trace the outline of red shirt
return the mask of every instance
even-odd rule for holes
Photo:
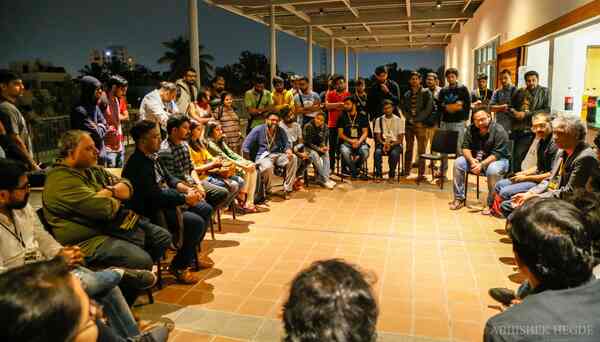
[[[346,91],[339,93],[335,90],[327,91],[326,100],[327,103],[339,103],[343,102],[346,97],[350,96],[350,93]],[[337,124],[337,121],[342,111],[340,110],[328,110],[328,128],[335,128]]]

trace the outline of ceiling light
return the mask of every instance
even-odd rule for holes
[[[437,0],[436,3],[436,8],[439,9],[442,7],[442,2],[441,0]]]
[[[432,29],[434,26],[435,28],[435,24],[433,21],[431,24]]]
[[[342,26],[342,30],[346,30],[346,26]]]
[[[322,15],[320,16],[324,15],[324,10],[325,9],[321,8],[319,10],[319,15]]]
[[[431,39],[431,35],[427,35],[427,39]]]

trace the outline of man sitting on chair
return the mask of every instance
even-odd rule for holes
[[[509,167],[510,152],[508,146],[508,135],[502,126],[493,121],[489,113],[483,109],[477,109],[473,115],[473,122],[465,134],[462,146],[462,156],[456,159],[454,164],[453,179],[453,185],[454,199],[450,205],[450,210],[457,210],[465,206],[466,201],[465,184],[467,171],[478,176],[483,173],[487,176],[488,190],[488,196],[492,196],[493,190],[497,181],[508,171]]]
[[[394,107],[392,100],[384,100],[383,107],[384,115],[377,118],[374,123],[374,130],[376,145],[374,154],[375,170],[375,178],[382,178],[382,156],[387,155],[389,168],[389,180],[392,181],[395,177],[396,170],[402,150],[402,144],[405,132],[405,120],[393,114]]]
[[[367,116],[357,111],[356,102],[357,101],[354,97],[350,96],[344,99],[344,110],[339,118],[337,122],[338,135],[341,142],[340,149],[340,153],[342,157],[342,162],[350,168],[352,178],[357,178],[361,167],[363,163],[368,157],[370,148],[366,141],[368,134],[369,123]]]
[[[286,169],[286,173],[284,183],[284,189],[285,197],[293,191],[293,185],[296,177],[297,163],[297,158],[292,151],[290,142],[284,130],[278,126],[279,118],[277,114],[270,113],[267,118],[265,124],[259,125],[252,129],[244,141],[242,148],[245,158],[256,162],[264,185],[267,193],[271,191],[271,182],[274,172],[274,168],[275,164]]]

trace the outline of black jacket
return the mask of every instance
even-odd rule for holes
[[[157,215],[160,210],[174,208],[177,206],[185,204],[185,195],[176,191],[176,184],[182,181],[169,174],[166,168],[162,167],[158,159],[155,161],[137,149],[135,151],[127,161],[122,172],[122,176],[130,181],[133,186],[134,190],[132,198],[126,203],[127,207],[139,214],[150,218],[154,223]],[[168,187],[161,188],[157,182],[157,178],[155,172],[155,163],[158,163],[158,169],[160,169],[161,177]]]
[[[447,86],[442,89],[439,94],[439,112],[441,116],[441,121],[446,122],[459,122],[468,120],[471,106],[471,95],[469,90],[463,85],[457,85],[456,87],[452,87]],[[446,105],[455,103],[462,100],[463,105],[460,111],[452,113],[447,112]]]
[[[317,128],[314,123],[314,119],[304,126],[303,132],[303,136],[304,144],[307,148],[314,150],[321,155],[322,154],[319,148],[325,146],[329,145],[329,129],[325,123],[321,128]]]
[[[389,89],[389,93],[384,93],[381,89],[381,85],[377,82],[370,87],[367,97],[367,113],[370,119],[373,119],[383,115],[383,101],[387,99],[392,101],[395,107],[400,106],[401,102],[401,98],[400,89],[398,85],[395,81],[387,79],[385,83]],[[398,111],[395,109],[395,114]]]
[[[497,160],[504,159],[510,159],[510,154],[508,142],[509,142],[508,134],[501,125],[497,124],[495,121],[491,121],[487,135],[481,136],[478,128],[473,124],[470,125],[465,133],[462,148],[471,150],[475,158],[475,151],[483,151],[483,159],[487,158],[490,155],[494,155]]]
[[[425,88],[421,88],[418,92],[416,98],[416,111],[415,115],[412,114],[411,105],[412,90],[409,90],[404,94],[402,106],[403,115],[406,120],[406,125],[411,125],[415,123],[422,123],[428,126],[433,126],[435,119],[433,116],[433,97],[429,90]]]

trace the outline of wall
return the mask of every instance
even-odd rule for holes
[[[473,50],[500,35],[500,43],[502,44],[534,29],[563,15],[593,0],[485,0],[473,16],[463,27],[460,33],[453,36],[452,41],[446,48],[446,67],[457,67],[461,73],[460,79],[464,81],[469,87],[473,86],[473,77],[474,61]]]

